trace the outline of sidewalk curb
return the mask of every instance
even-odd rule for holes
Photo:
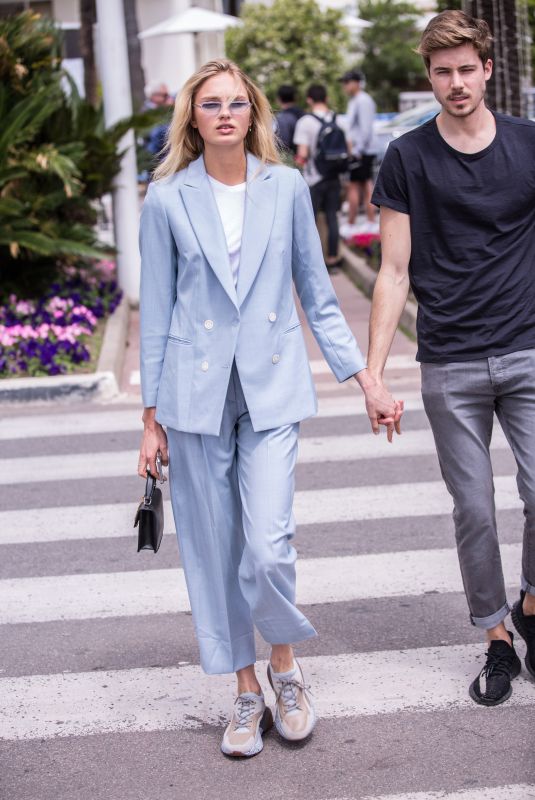
[[[124,297],[113,313],[107,320],[96,372],[87,374],[5,379],[0,380],[0,403],[19,403],[68,402],[88,400],[108,400],[119,394],[122,365],[126,344],[130,311],[127,299]]]
[[[367,297],[371,298],[377,277],[377,273],[370,267],[364,259],[352,251],[348,246],[341,242],[340,245],[340,252],[343,260],[345,272],[350,278]],[[411,300],[407,300],[406,305],[400,320],[400,325],[416,339],[416,334],[417,304]]]

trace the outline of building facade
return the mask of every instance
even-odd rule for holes
[[[176,92],[195,68],[197,63],[224,56],[224,34],[219,33],[165,35],[141,40],[142,63],[147,84],[157,81],[165,82],[172,93]],[[83,92],[83,75],[77,40],[80,21],[80,4],[78,0],[0,0],[0,17],[29,9],[53,18],[65,31],[67,66],[75,78],[79,87]],[[239,0],[197,0],[193,3],[188,0],[136,0],[137,19],[140,32],[183,12],[193,5],[220,12],[237,13],[240,5]]]

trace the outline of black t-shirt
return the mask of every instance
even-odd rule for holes
[[[411,286],[418,303],[418,361],[435,363],[473,360],[535,347],[535,122],[496,114],[496,137],[488,147],[475,154],[460,153],[449,146],[439,133],[436,118],[390,143],[380,170],[371,202],[410,215],[412,247],[409,269]]]

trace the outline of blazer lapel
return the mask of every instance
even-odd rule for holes
[[[218,209],[215,200],[205,169],[203,155],[188,166],[184,182],[180,189],[189,219],[204,254],[212,269],[234,305],[238,306],[236,291],[232,276],[226,240]]]
[[[247,160],[247,185],[244,221],[237,289],[238,305],[242,305],[254,281],[259,269],[268,244],[274,219],[277,187],[277,182],[273,172],[267,166],[263,167],[259,159],[248,153]]]

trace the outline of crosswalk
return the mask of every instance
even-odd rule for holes
[[[431,792],[389,795],[378,798],[365,797],[363,800],[505,800],[530,800],[530,798],[535,798],[535,786],[526,784],[512,784],[499,786],[491,789],[462,790],[458,792]],[[337,798],[337,800],[349,800],[346,798]]]
[[[298,559],[297,599],[321,635],[299,647],[300,661],[313,690],[321,722],[300,760],[278,742],[261,754],[265,769],[292,757],[295,783],[282,779],[276,795],[314,800],[523,800],[535,798],[532,763],[498,773],[494,764],[497,750],[511,758],[520,737],[533,729],[535,686],[524,673],[515,683],[512,699],[498,713],[474,706],[466,691],[485,654],[478,634],[468,624],[452,531],[431,545],[425,529],[451,514],[451,499],[435,473],[428,481],[412,477],[409,465],[434,457],[433,441],[414,382],[404,396],[414,424],[392,444],[362,431],[363,405],[354,388],[327,381],[324,364],[314,362],[320,411],[301,437],[295,511],[298,524],[297,550],[314,540],[314,554]],[[146,747],[192,760],[180,762],[181,778],[188,787],[185,771],[210,764],[204,790],[191,797],[237,797],[235,788],[224,786],[234,768],[217,754],[217,741],[233,695],[233,676],[205,676],[199,668],[185,581],[174,541],[174,525],[168,498],[165,504],[166,535],[159,555],[141,553],[134,569],[130,557],[136,548],[132,520],[141,484],[134,479],[140,428],[140,409],[110,405],[96,408],[11,414],[0,421],[0,443],[10,455],[2,460],[0,498],[7,499],[12,488],[28,486],[25,503],[0,511],[0,638],[10,642],[0,665],[0,739],[11,761],[22,746],[34,772],[47,751],[92,773],[95,784],[60,797],[130,800],[141,796],[176,797],[180,781],[147,794],[143,761],[135,756]],[[522,511],[513,470],[495,478],[497,511],[515,522],[501,547],[506,581],[511,601],[517,593],[521,558]],[[99,552],[103,555],[97,569],[69,569],[69,555]],[[301,488],[298,476],[319,468],[329,477],[324,488]],[[451,763],[447,773],[426,762],[433,738]],[[499,465],[508,455],[506,439],[498,427],[493,438],[493,457]],[[101,480],[118,481],[114,502],[98,502]],[[414,369],[413,356],[400,355],[390,366],[396,376]],[[104,754],[113,751],[124,761],[121,788],[113,783],[114,765]],[[62,503],[62,487],[79,486],[79,505]],[[395,629],[407,605],[416,610],[406,630]],[[265,678],[267,648],[259,641],[259,674]],[[359,486],[357,466],[364,463],[371,480]],[[330,652],[329,643],[334,633],[347,649]],[[31,503],[37,489],[46,493],[49,505]],[[347,526],[341,555],[335,526]],[[8,800],[41,799],[35,794],[11,793]],[[400,546],[395,533],[402,524],[410,537]],[[98,751],[102,760],[99,778],[90,764]],[[440,644],[428,634],[433,626],[445,631]],[[240,782],[261,773],[240,771]],[[487,753],[489,741],[499,741],[501,746]],[[375,633],[377,647],[363,646]],[[411,646],[411,624],[418,635]],[[163,646],[161,631],[172,638]]]
[[[12,718],[6,730],[8,736],[23,739],[93,735],[111,730],[140,731],[198,728],[204,725],[218,725],[228,712],[228,697],[233,694],[234,680],[228,676],[206,676],[196,666],[185,665],[166,669],[159,668],[90,672],[70,674],[27,676],[3,680],[8,700],[3,711]],[[342,655],[302,658],[301,663],[317,694],[316,707],[321,718],[349,718],[425,710],[429,713],[441,709],[469,709],[471,705],[465,686],[482,655],[480,646],[472,644],[442,648],[430,648]],[[514,705],[533,706],[532,685],[525,681],[520,683],[512,701]],[[438,687],[434,670],[439,660],[442,679]],[[154,697],[154,684],[166,688],[159,697]],[[355,674],[370,676],[366,682],[354,681]],[[259,662],[259,668],[265,672],[266,662]],[[391,679],[392,675],[398,676],[394,687]]]
[[[335,522],[355,522],[375,519],[412,518],[451,513],[452,502],[441,480],[428,482],[390,484],[337,489],[299,490],[295,493],[294,512],[298,523],[302,525]],[[0,544],[10,544],[71,539],[123,537],[130,527],[132,518],[132,503],[66,506],[59,515],[56,507],[0,512]],[[495,505],[498,510],[508,510],[521,508],[514,476],[497,476],[495,480]],[[174,533],[174,525],[170,501],[164,501],[165,529],[167,533]]]
[[[0,476],[0,485],[5,485],[35,482],[37,474],[41,482],[71,479],[84,479],[126,476],[131,474],[139,455],[139,450],[66,455],[46,455],[34,457],[5,459],[4,471]],[[414,430],[407,436],[401,437],[394,447],[383,435],[376,441],[369,434],[302,438],[299,448],[299,464],[386,458],[400,458],[433,454],[435,450],[432,435],[428,429]],[[508,448],[504,433],[498,430],[493,437],[492,450],[499,450]]]

